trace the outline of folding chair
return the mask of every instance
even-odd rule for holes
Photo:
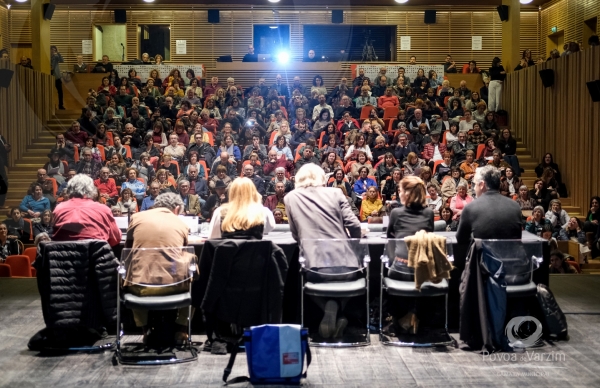
[[[31,263],[30,265],[29,257],[24,255],[11,255],[6,257],[5,264],[10,265],[11,271],[11,277],[33,277],[32,272]]]

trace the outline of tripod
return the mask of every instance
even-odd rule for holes
[[[377,54],[376,56],[375,50],[372,43],[373,42],[369,35],[366,37],[365,43],[363,47],[362,56],[362,62],[371,61],[377,61],[378,59]]]

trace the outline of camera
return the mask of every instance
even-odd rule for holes
[[[245,124],[246,127],[253,127],[255,125],[255,121],[253,120],[247,120]]]

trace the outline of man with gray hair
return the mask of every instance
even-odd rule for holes
[[[486,239],[521,239],[522,233],[522,219],[520,207],[516,201],[499,194],[501,172],[497,168],[488,165],[477,170],[472,183],[476,197],[474,201],[464,208],[461,216],[456,238],[459,243],[469,243],[471,238]]]
[[[84,174],[96,180],[99,176],[100,170],[102,167],[102,163],[94,159],[93,160],[92,151],[90,148],[86,147],[81,151],[82,157],[76,166],[75,170],[77,174]]]
[[[180,197],[184,206],[180,210],[180,214],[194,216],[200,215],[201,205],[198,196],[194,194],[190,194],[190,181],[183,179],[178,182],[178,186]],[[156,201],[155,204],[156,207]]]
[[[67,188],[67,193],[70,199],[59,204],[54,211],[54,231],[52,241],[69,241],[89,239],[103,240],[108,242],[112,246],[119,244],[121,240],[121,232],[116,223],[110,208],[95,201],[98,195],[97,190],[92,179],[88,176],[83,174],[78,174],[68,181]]]
[[[184,282],[174,286],[156,287],[143,287],[136,284],[171,284],[176,282],[175,275],[171,269],[174,265],[182,270],[184,276],[187,271],[184,264],[190,261],[181,255],[164,255],[159,252],[146,251],[137,255],[136,250],[150,248],[161,248],[166,249],[186,246],[188,242],[189,227],[177,216],[183,211],[185,206],[180,196],[174,193],[165,193],[157,196],[153,208],[146,211],[133,214],[127,233],[125,248],[132,248],[132,262],[127,279],[135,284],[128,287],[128,291],[140,296],[153,296],[177,294],[186,291],[189,287],[188,283]],[[178,326],[175,335],[175,340],[179,343],[185,342],[187,338],[187,328],[189,315],[187,307],[178,309],[178,315],[175,321]],[[148,334],[148,310],[133,310],[136,326],[143,327],[144,342]]]

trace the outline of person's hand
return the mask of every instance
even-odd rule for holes
[[[379,212],[376,210],[372,212],[371,215],[371,216],[375,217],[378,216]]]
[[[221,200],[225,200],[225,194],[221,194],[223,195],[220,195],[219,199]]]
[[[41,213],[39,212],[34,212],[33,215],[34,218],[39,218],[41,215]]]
[[[27,213],[32,217],[34,217],[34,213],[35,214],[32,210],[28,210]]]
[[[293,182],[295,182],[295,176],[293,176],[289,179]]]

